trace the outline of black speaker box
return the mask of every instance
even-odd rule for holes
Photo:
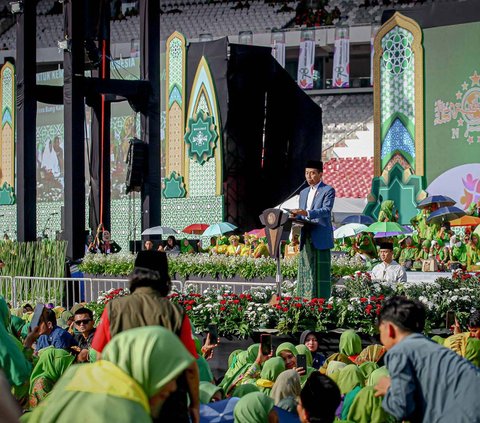
[[[130,140],[130,144],[127,159],[126,189],[127,194],[132,191],[140,192],[143,185],[146,172],[147,160],[147,145],[140,140],[134,138]]]

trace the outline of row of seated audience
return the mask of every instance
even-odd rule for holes
[[[161,243],[157,246],[157,250],[164,252],[168,255],[207,253],[211,255],[241,256],[257,258],[268,257],[269,254],[266,237],[258,237],[254,235],[244,234],[241,241],[241,237],[237,235],[214,237],[210,237],[210,245],[203,248],[201,242],[197,241],[194,245],[186,238],[182,239],[179,244],[172,234],[167,239],[165,244]],[[292,241],[282,243],[282,252],[287,257],[295,256],[299,250],[299,241],[298,236],[294,236]],[[152,240],[147,240],[144,244],[144,250],[155,250],[155,245]]]
[[[204,345],[194,340],[190,321],[180,306],[169,301],[168,261],[165,254],[151,251],[138,254],[130,283],[131,295],[112,300],[106,306],[97,329],[93,328],[92,312],[79,305],[69,312],[50,306],[45,308],[39,326],[27,331],[33,308],[27,306],[19,310],[10,310],[4,299],[0,297],[0,368],[4,375],[2,385],[10,384],[12,396],[7,395],[9,388],[3,388],[0,400],[0,414],[4,422],[18,421],[20,408],[24,411],[19,420],[23,422],[51,422],[84,420],[96,422],[119,421],[156,421],[199,422],[201,413],[208,412],[208,403],[233,400],[233,420],[238,423],[264,423],[281,421],[286,417],[302,422],[383,422],[407,420],[413,422],[480,422],[476,396],[480,387],[480,312],[474,312],[470,318],[468,330],[434,342],[423,335],[426,311],[422,303],[402,297],[394,297],[386,301],[379,316],[380,345],[371,345],[363,350],[360,336],[350,329],[340,336],[339,351],[326,358],[320,353],[317,334],[313,331],[303,332],[298,346],[288,342],[281,343],[274,351],[262,351],[260,344],[253,344],[244,351],[239,350],[231,352],[223,379],[215,381],[208,364],[217,346],[210,343],[208,335]],[[298,366],[300,354],[306,359],[305,369]]]

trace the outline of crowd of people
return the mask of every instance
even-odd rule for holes
[[[167,299],[171,284],[168,274],[168,262],[165,252],[143,251],[137,257],[130,281],[131,295],[114,299],[107,304],[95,328],[93,312],[80,303],[69,310],[49,304],[44,306],[38,326],[31,327],[34,310],[29,304],[19,309],[10,309],[4,299],[0,297],[0,382],[4,387],[0,401],[0,414],[4,422],[49,422],[87,420],[94,422],[113,421],[158,421],[199,422],[212,402],[233,401],[233,416],[220,421],[234,421],[238,423],[261,423],[282,421],[317,422],[386,422],[407,420],[411,422],[480,422],[480,414],[475,400],[480,384],[480,312],[473,312],[465,332],[456,323],[452,336],[428,338],[423,335],[426,311],[422,303],[402,297],[394,297],[385,301],[378,318],[380,342],[363,348],[361,337],[353,330],[345,330],[340,337],[338,349],[327,357],[321,352],[319,334],[312,330],[303,332],[296,343],[284,342],[274,348],[268,335],[246,349],[231,351],[222,378],[214,377],[209,365],[218,345],[208,334],[202,344],[183,309]]]
[[[380,245],[383,241],[393,243],[393,259],[407,270],[430,271],[449,271],[459,269],[470,271],[480,271],[480,225],[476,227],[466,226],[462,232],[455,233],[452,229],[449,222],[437,223],[428,223],[427,219],[438,207],[433,205],[421,210],[419,214],[411,220],[412,233],[389,237],[388,239],[377,239],[372,233],[362,232],[353,237],[340,238],[336,240],[334,250],[343,252],[350,256],[360,256],[368,263],[375,264],[379,259]],[[393,201],[384,201],[379,217],[379,221],[396,221]],[[480,204],[473,204],[468,212],[472,217],[478,217]]]
[[[212,255],[217,255],[250,257],[257,258],[270,256],[267,244],[267,238],[246,233],[242,236],[237,235],[210,237],[210,245],[203,247],[200,241],[196,242],[195,247],[187,238],[183,238],[179,243],[173,234],[168,237],[165,243],[160,242],[156,247],[152,240],[145,241],[144,245],[144,249],[148,251],[155,250],[163,252],[169,255],[205,253]],[[298,252],[298,236],[288,243],[284,242],[284,251],[286,255],[293,255]]]

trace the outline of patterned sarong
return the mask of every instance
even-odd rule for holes
[[[309,237],[307,237],[304,247],[300,252],[298,271],[298,275],[297,296],[309,299],[316,298],[323,298],[328,299],[331,294],[331,253],[330,249],[322,250],[315,249]]]

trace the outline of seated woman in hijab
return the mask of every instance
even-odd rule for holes
[[[359,255],[366,261],[368,260],[370,261],[378,259],[378,252],[372,237],[370,234],[362,233],[357,236],[357,240],[352,246],[353,250]]]
[[[195,250],[193,246],[190,244],[188,239],[186,238],[184,238],[181,243],[180,252],[182,254],[195,254]]]
[[[253,392],[255,393],[250,393],[241,398],[235,406],[234,411],[234,423],[274,423],[278,422],[278,416],[274,408],[274,400],[260,392]]]
[[[29,407],[32,408],[36,407],[42,400],[44,400],[51,391],[56,383],[67,369],[75,362],[75,356],[66,350],[52,347],[43,348],[39,353],[39,358],[34,368],[30,378],[29,401]]]
[[[343,332],[340,338],[339,345],[339,353],[346,355],[353,363],[355,360],[362,350],[361,338],[359,336],[355,331],[350,329]]]
[[[381,367],[373,372],[368,379],[365,386],[357,393],[346,413],[346,418],[343,413],[341,418],[345,418],[349,421],[360,423],[368,423],[375,422],[382,423],[393,422],[397,421],[393,417],[388,415],[381,406],[383,398],[375,396],[375,390],[374,388],[382,377],[388,376],[388,372],[385,367]]]
[[[301,390],[301,382],[299,374],[296,370],[290,369],[292,370],[286,370],[279,375],[270,393],[270,397],[274,399],[275,406],[283,409],[289,412],[297,413],[297,398],[300,394]]]
[[[301,334],[300,339],[300,344],[304,344],[310,352],[312,356],[312,362],[310,366],[316,369],[318,369],[322,366],[325,361],[325,357],[319,350],[319,343],[317,335],[314,331],[306,330]],[[297,348],[298,351],[298,345]]]
[[[102,352],[102,360],[93,363],[70,367],[61,378],[50,394],[43,402],[41,406],[22,416],[21,422],[40,422],[44,423],[64,421],[77,421],[80,414],[83,421],[124,421],[149,422],[158,415],[165,400],[177,388],[176,378],[196,360],[185,348],[177,336],[169,330],[160,326],[147,326],[128,330],[115,335]]]

